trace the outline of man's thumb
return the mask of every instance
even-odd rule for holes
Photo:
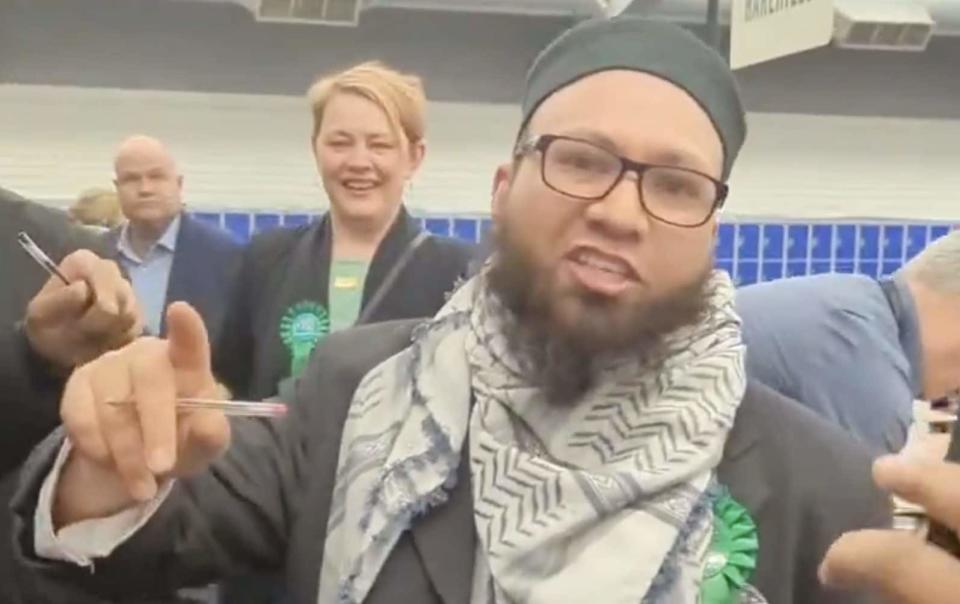
[[[210,347],[207,331],[200,315],[188,304],[184,302],[175,302],[167,308],[167,334],[171,363],[175,369],[192,373],[196,372],[196,376],[205,380],[210,373]],[[196,384],[197,388],[207,384]]]

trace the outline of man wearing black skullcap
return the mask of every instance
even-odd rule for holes
[[[187,305],[170,309],[168,341],[144,340],[75,374],[62,404],[69,444],[59,434],[37,451],[17,504],[22,555],[51,582],[119,596],[148,593],[249,569],[285,567],[293,603],[704,603],[767,602],[781,604],[863,602],[857,595],[824,592],[816,569],[829,544],[844,530],[889,523],[886,500],[870,485],[869,456],[836,429],[744,376],[744,349],[729,276],[711,269],[718,211],[727,194],[726,180],[745,136],[744,114],[732,75],[720,57],[681,28],[630,18],[581,23],[543,51],[530,72],[523,101],[523,124],[510,162],[498,170],[494,195],[495,253],[481,273],[461,287],[434,319],[365,327],[332,336],[321,345],[299,383],[292,415],[281,422],[227,421],[219,411],[175,412],[174,396],[216,396],[202,323]],[[138,414],[106,404],[117,398],[135,398]]]

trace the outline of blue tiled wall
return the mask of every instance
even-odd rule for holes
[[[732,222],[721,225],[716,253],[717,265],[729,271],[739,285],[791,276],[830,272],[859,273],[875,277],[891,274],[932,240],[948,232],[953,225],[941,223],[917,223],[861,222],[856,223],[804,222]],[[252,234],[273,228],[302,225],[316,218],[316,214],[252,213],[239,212],[198,212],[193,215],[206,222],[226,229],[241,242],[247,242]],[[479,240],[491,226],[489,218],[470,216],[448,216],[430,215],[421,219],[426,229],[434,234],[457,237],[474,242]]]

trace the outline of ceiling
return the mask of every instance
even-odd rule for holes
[[[378,8],[400,8],[449,11],[536,15],[585,15],[597,13],[598,0],[361,0],[363,9]],[[252,12],[256,12],[261,0],[195,0],[207,2],[231,2],[244,5]]]
[[[543,16],[590,16],[601,14],[600,4],[605,0],[362,0],[362,9],[389,8]],[[688,23],[701,23],[705,21],[708,0],[633,0],[626,12],[645,15],[653,18]],[[960,36],[960,0],[843,0],[847,2],[868,2],[873,5],[910,3],[924,6],[937,24],[934,34]],[[204,2],[228,2],[245,6],[255,14],[262,0],[189,0]],[[721,22],[728,22],[732,0],[719,0]]]
[[[479,12],[536,15],[584,15],[597,14],[599,6],[597,0],[365,0],[366,8],[382,7]]]

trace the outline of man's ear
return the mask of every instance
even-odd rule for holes
[[[504,212],[515,168],[515,163],[506,163],[497,167],[494,175],[491,208],[491,212],[495,225]]]

